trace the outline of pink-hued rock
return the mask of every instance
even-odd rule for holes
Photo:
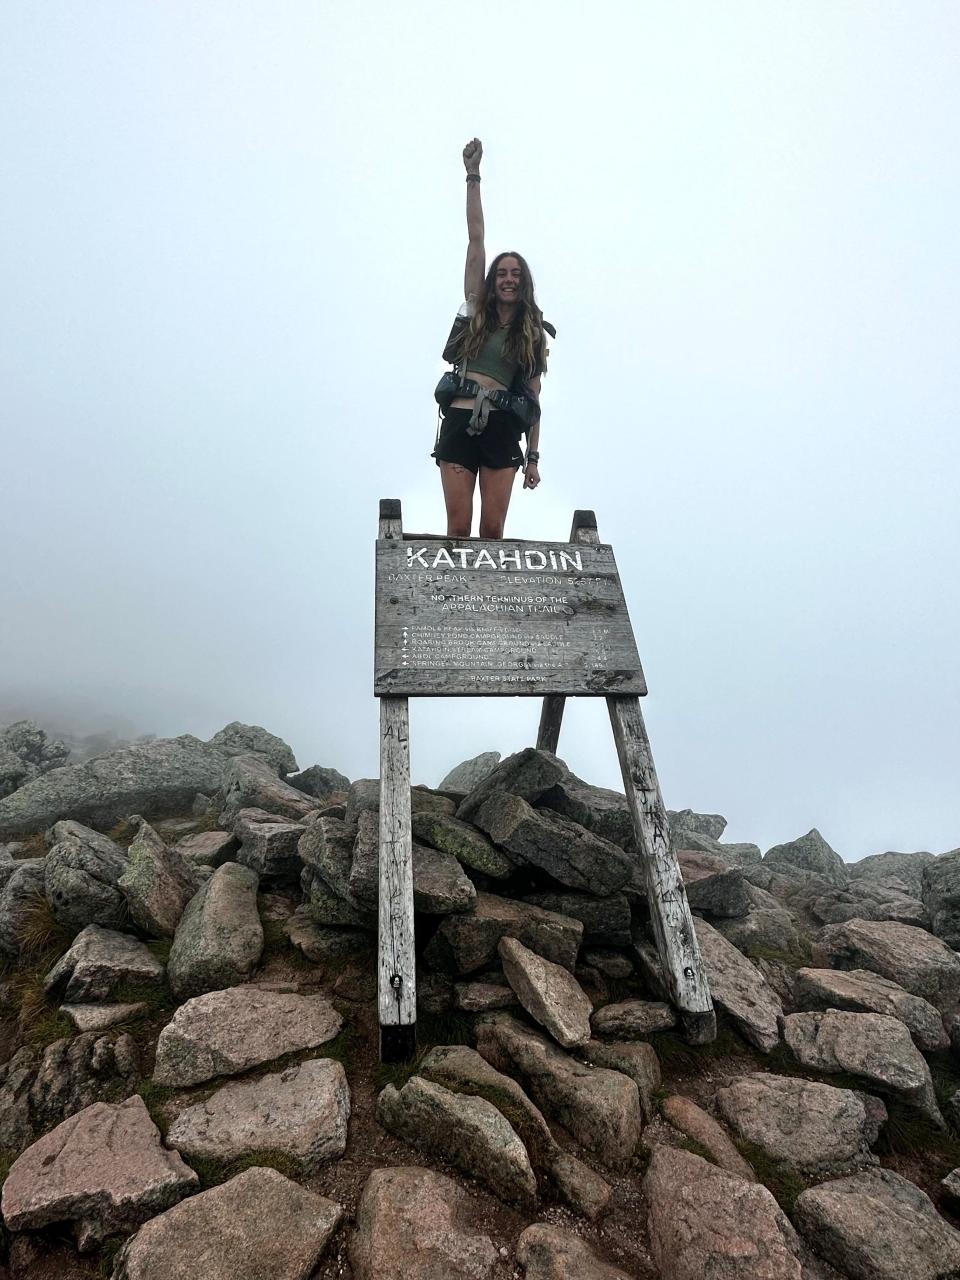
[[[757,1181],[754,1171],[741,1155],[721,1125],[691,1099],[680,1095],[671,1095],[662,1101],[662,1114],[669,1123],[708,1151],[715,1164],[733,1175],[751,1181]]]
[[[575,978],[563,967],[546,960],[513,938],[505,937],[500,940],[498,950],[508,982],[524,1008],[559,1043],[566,1048],[586,1043],[590,1038],[591,1003]]]

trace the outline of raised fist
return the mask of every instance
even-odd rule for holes
[[[463,150],[463,160],[467,173],[479,173],[480,161],[482,157],[482,145],[479,139],[475,138],[466,144]]]

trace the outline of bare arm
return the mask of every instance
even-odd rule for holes
[[[524,482],[523,487],[532,489],[536,488],[540,481],[539,471],[537,462],[528,462],[524,468]],[[540,423],[539,416],[530,429],[527,439],[527,451],[539,455]],[[541,387],[541,378],[539,374],[529,380],[529,385],[539,399]]]
[[[472,295],[479,296],[485,273],[484,223],[479,181],[467,181],[466,206],[468,241],[464,278],[464,296],[468,301]],[[463,159],[467,174],[478,174],[482,154],[482,145],[478,139],[474,139],[463,148]]]

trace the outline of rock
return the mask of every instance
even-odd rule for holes
[[[565,776],[540,796],[536,804],[560,814],[599,836],[622,847],[633,847],[635,839],[632,815],[624,793],[588,784],[568,770]]]
[[[591,1221],[595,1221],[606,1210],[612,1195],[612,1187],[596,1171],[572,1154],[556,1146],[549,1173],[558,1195],[577,1213]]]
[[[755,967],[721,934],[705,921],[693,918],[713,1002],[728,1013],[744,1036],[765,1054],[771,1052],[780,1041],[779,1022],[783,1012],[780,1000]]]
[[[230,757],[252,754],[262,757],[271,767],[274,773],[281,776],[299,771],[293,751],[286,742],[259,726],[251,726],[235,721],[223,728],[209,740],[209,745],[217,748]]]
[[[770,1192],[760,1184],[733,1176],[694,1154],[664,1145],[655,1146],[642,1187],[649,1211],[648,1224],[651,1252],[663,1280],[701,1280],[707,1276],[721,1280],[801,1280],[800,1245],[792,1226]]]
[[[746,916],[752,905],[748,885],[740,868],[729,866],[714,855],[682,849],[677,856],[690,907],[721,918],[734,918]]]
[[[734,918],[715,917],[714,927],[741,952],[750,955],[758,951],[772,951],[790,956],[798,957],[809,953],[809,947],[799,930],[794,916],[769,892],[748,882],[744,886],[750,908],[746,916]]]
[[[262,1151],[281,1153],[297,1160],[304,1174],[314,1173],[322,1163],[340,1157],[346,1149],[350,1096],[342,1063],[321,1057],[254,1080],[225,1084],[205,1101],[182,1111],[168,1131],[166,1143],[190,1158],[211,1159],[224,1162]]]
[[[846,889],[833,888],[828,893],[818,894],[803,903],[810,915],[820,923],[839,923],[850,919],[889,920],[925,927],[929,924],[929,918],[923,904],[904,891],[896,881],[862,880],[851,882]]]
[[[343,1215],[339,1205],[302,1187],[271,1168],[254,1167],[214,1188],[193,1196],[148,1222],[125,1244],[114,1265],[113,1280],[176,1280],[201,1273],[205,1280],[306,1280],[314,1271]]]
[[[721,1125],[691,1099],[678,1095],[671,1095],[664,1099],[661,1106],[663,1116],[671,1125],[707,1151],[713,1163],[732,1175],[750,1181],[757,1181],[754,1171],[741,1155]]]
[[[283,927],[292,946],[298,949],[309,962],[316,964],[323,964],[360,954],[370,949],[372,943],[370,934],[361,930],[328,928],[317,925],[308,914],[307,908],[299,907]]]
[[[637,1085],[621,1073],[576,1061],[541,1035],[524,1026],[509,1014],[497,1013],[482,1018],[477,1025],[477,1049],[496,1068],[521,1077],[533,1099],[541,1110],[558,1120],[587,1150],[595,1152],[602,1162],[613,1167],[626,1167],[634,1153],[643,1123]]]
[[[125,898],[117,883],[128,866],[126,853],[108,837],[72,821],[55,823],[54,834],[55,843],[46,858],[44,891],[57,921],[78,929],[92,923],[111,928],[122,927],[129,919]]]
[[[661,1086],[662,1080],[659,1060],[653,1046],[645,1042],[605,1042],[591,1040],[577,1050],[577,1055],[591,1065],[610,1069],[621,1073],[634,1081],[638,1087],[643,1119],[649,1122],[654,1112],[653,1095]]]
[[[221,825],[231,821],[242,809],[259,808],[273,814],[279,819],[301,821],[318,808],[321,802],[282,781],[275,770],[261,757],[247,754],[234,756],[227,764],[222,777],[225,805]]]
[[[454,989],[452,981],[444,975],[434,972],[418,970],[416,977],[417,983],[417,999],[418,1009],[435,1014],[448,1012],[454,1005]]]
[[[567,1048],[586,1043],[590,1038],[590,1017],[592,1008],[589,1000],[573,976],[561,966],[545,960],[513,938],[505,937],[500,940],[498,950],[508,982],[522,1005],[534,1020],[544,1027],[554,1039]]]
[[[954,1169],[941,1180],[941,1186],[948,1197],[955,1202],[960,1199],[960,1169]]]
[[[416,785],[411,788],[411,815],[425,812],[451,817],[455,815],[458,804],[450,797],[420,785]]]
[[[379,811],[380,781],[376,779],[358,779],[351,784],[348,794],[344,821],[349,826],[357,826],[360,814],[365,811]]]
[[[484,893],[477,893],[474,910],[468,914],[452,915],[445,918],[425,949],[424,958],[434,967],[458,974],[474,973],[495,962],[500,939],[505,936],[513,937],[544,958],[571,970],[575,967],[583,927],[581,923],[531,905]]]
[[[626,1273],[598,1259],[591,1249],[572,1231],[542,1223],[538,1223],[528,1227],[521,1235],[517,1244],[517,1259],[525,1269],[526,1280],[568,1280],[575,1276],[580,1280],[631,1280]]]
[[[672,841],[677,849],[683,846],[679,836],[680,832],[689,832],[701,835],[715,841],[720,841],[728,822],[723,816],[716,814],[700,814],[688,809],[678,811],[668,811],[668,819]]]
[[[399,1091],[389,1084],[378,1097],[377,1119],[390,1132],[419,1148],[453,1163],[457,1168],[480,1181],[502,1200],[532,1209],[537,1199],[536,1181],[526,1148],[511,1125],[496,1107],[480,1097],[456,1094],[430,1081],[414,1076]]]
[[[182,1005],[161,1032],[158,1040],[154,1078],[157,1084],[184,1087],[220,1076],[237,1074],[296,1051],[317,1048],[335,1037],[342,1029],[342,1019],[323,996],[302,996],[297,994],[269,992],[253,987],[236,987],[199,996]]]
[[[728,1087],[719,1089],[715,1097],[719,1112],[740,1138],[761,1148],[770,1159],[814,1175],[848,1172],[859,1165],[877,1163],[870,1150],[888,1114],[881,1101],[856,1092],[797,1077],[758,1073],[735,1079]]]
[[[20,932],[30,910],[44,894],[45,880],[45,858],[24,859],[17,863],[7,876],[0,894],[0,953],[10,958],[17,958],[21,947]]]
[[[912,1041],[906,1027],[897,1019],[878,1014],[846,1012],[831,1009],[824,1012],[808,1012],[789,1015],[784,1020],[784,1039],[794,1055],[803,1066],[825,1073],[843,1072],[861,1078],[871,1087],[895,1094],[925,1114],[942,1129],[945,1125],[937,1105],[928,1065]]]
[[[595,1012],[591,1019],[593,1031],[598,1035],[622,1039],[639,1039],[659,1031],[670,1029],[676,1025],[676,1015],[672,1007],[665,1003],[633,999],[607,1005]]]
[[[960,949],[960,848],[934,859],[922,867],[921,894],[923,904],[929,915],[932,932],[942,939],[954,950]]]
[[[891,851],[868,856],[853,864],[847,864],[847,872],[852,881],[861,880],[886,879],[892,876],[904,883],[909,893],[919,900],[922,894],[922,878],[923,868],[935,859],[935,855],[929,852],[901,853]]]
[[[287,784],[308,795],[325,803],[343,795],[350,789],[350,780],[335,769],[314,765],[298,774],[286,777]]]
[[[745,870],[759,866],[762,856],[759,847],[751,843],[723,843],[708,836],[694,831],[681,829],[674,832],[671,838],[671,846],[675,853],[683,851],[698,851],[720,859],[727,867],[738,867]]]
[[[491,1240],[467,1224],[471,1211],[470,1197],[452,1180],[428,1169],[398,1167],[373,1170],[366,1182],[358,1205],[356,1230],[350,1241],[350,1260],[356,1280],[493,1280],[499,1255]]]
[[[897,984],[866,969],[847,971],[804,967],[797,971],[794,992],[798,1008],[803,1011],[837,1009],[858,1012],[873,1012],[897,1018],[906,1026],[918,1048],[926,1052],[938,1052],[949,1047],[949,1039],[939,1011],[926,1000],[910,994]]]
[[[332,817],[321,816],[310,820],[298,846],[299,854],[305,865],[302,884],[309,897],[310,913],[318,923],[376,927],[376,911],[358,897],[350,887],[350,881],[357,828]]]
[[[804,836],[790,842],[773,847],[764,855],[763,864],[789,876],[803,876],[812,872],[841,887],[846,885],[848,878],[844,861],[829,845],[815,828]]]
[[[482,780],[467,796],[458,808],[456,816],[462,820],[472,822],[483,803],[495,793],[504,792],[521,797],[533,805],[552,787],[569,776],[569,771],[563,762],[548,752],[528,748],[505,759]]]
[[[218,867],[225,861],[231,860],[238,846],[237,838],[230,832],[220,831],[205,831],[185,836],[175,844],[175,851],[189,863],[202,866]]]
[[[176,813],[188,810],[197,791],[212,793],[220,788],[226,757],[221,751],[187,735],[173,739],[159,739],[103,754],[82,764],[68,765],[31,781],[0,802],[0,840],[49,827],[65,816],[102,828],[109,828],[132,813]]]
[[[376,974],[367,968],[359,972],[352,970],[342,971],[335,980],[333,989],[334,995],[341,999],[363,1002],[372,1002],[377,999],[378,987]]]
[[[141,1001],[135,1003],[62,1005],[59,1010],[60,1014],[67,1018],[79,1032],[102,1032],[132,1020],[147,1010],[147,1005]]]
[[[259,815],[261,811],[244,809],[237,813],[233,828],[234,834],[242,843],[235,861],[255,872],[262,884],[272,886],[298,886],[303,866],[298,850],[298,843],[305,830],[303,823],[276,820],[271,814],[266,822]]]
[[[251,976],[260,960],[265,937],[257,908],[258,878],[253,870],[235,863],[225,863],[213,873],[212,877],[189,901],[177,927],[168,962],[168,980],[173,991],[181,999],[215,990],[239,985]]]
[[[484,982],[455,983],[453,1002],[454,1007],[470,1013],[488,1012],[498,1009],[517,1007],[518,1003],[517,997],[511,986]]]
[[[524,900],[540,907],[581,921],[584,926],[583,941],[588,942],[627,947],[632,944],[630,904],[624,893],[618,893],[601,897],[576,893],[540,893],[526,895]]]
[[[502,755],[496,751],[488,751],[462,762],[447,773],[439,785],[438,790],[468,793],[481,783],[498,764]]]
[[[136,1094],[119,1105],[97,1102],[71,1117],[38,1140],[15,1161],[2,1188],[2,1213],[10,1231],[33,1230],[64,1221],[75,1223],[81,1250],[95,1245],[109,1235],[130,1230],[170,1206],[198,1186],[198,1179],[176,1153],[163,1149],[160,1134],[149,1115],[142,1099]]]
[[[106,1000],[117,986],[123,983],[140,983],[158,987],[164,982],[164,967],[142,941],[131,936],[90,924],[79,933],[67,951],[48,973],[44,981],[44,988],[49,993],[58,993],[68,1002],[93,1002]]]
[[[887,978],[912,994],[927,1000],[943,1013],[952,1011],[960,998],[960,957],[940,939],[917,927],[890,922],[852,920],[841,924],[825,926],[815,937],[813,960],[816,967],[843,969],[866,969]]]
[[[414,907],[418,911],[441,915],[471,910],[477,893],[455,857],[436,849],[414,843],[412,851]],[[379,895],[379,818],[377,813],[368,810],[360,812],[349,880],[350,892],[355,899],[375,910]]]
[[[582,951],[582,961],[606,977],[614,979],[625,979],[631,977],[634,971],[634,965],[627,956],[619,952],[608,950],[601,950],[595,947]]]
[[[159,938],[172,938],[186,905],[201,885],[194,867],[174,851],[170,850],[143,819],[135,816],[130,821],[140,823],[139,832],[130,846],[127,865],[117,884],[125,896],[131,917],[147,933]]]
[[[854,1280],[948,1280],[960,1273],[960,1234],[939,1216],[929,1198],[914,1184],[891,1170],[879,1168],[830,1182],[802,1191],[795,1204],[795,1223],[821,1256]]]
[[[516,861],[539,867],[564,886],[599,896],[610,894],[632,881],[636,870],[635,862],[618,846],[593,834],[577,824],[549,810],[532,808],[523,798],[499,791],[486,799],[474,815],[473,822]]]
[[[433,812],[420,812],[412,814],[412,832],[415,840],[455,857],[461,864],[494,879],[505,879],[515,870],[513,861],[494,846],[490,840],[473,826],[454,817]]]
[[[0,729],[0,799],[26,783],[53,770],[64,766],[69,755],[69,750],[61,740],[48,741],[45,731],[32,720],[20,720]]]

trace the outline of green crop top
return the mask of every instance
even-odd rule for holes
[[[518,362],[509,360],[504,354],[504,347],[509,331],[509,326],[502,326],[490,335],[476,356],[470,358],[467,365],[466,377],[473,373],[480,373],[492,378],[507,388],[511,387],[519,366]]]

